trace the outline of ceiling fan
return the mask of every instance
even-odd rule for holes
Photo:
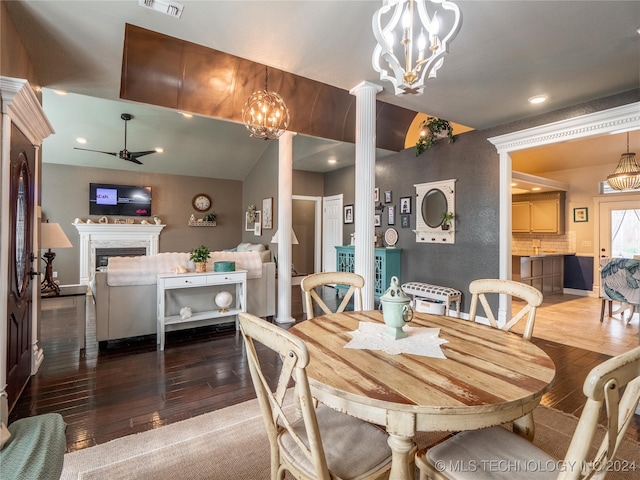
[[[125,121],[124,146],[123,150],[116,152],[111,152],[87,149],[83,148],[75,147],[73,148],[75,149],[106,154],[115,156],[123,160],[129,161],[138,164],[143,165],[138,159],[139,157],[158,152],[155,150],[143,151],[135,152],[131,152],[127,150],[127,122],[133,118],[132,114],[126,113],[121,113],[121,119]]]

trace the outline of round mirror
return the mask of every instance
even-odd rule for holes
[[[448,204],[444,193],[439,189],[434,188],[428,191],[424,197],[422,202],[422,206],[421,210],[423,219],[428,227],[435,228],[441,226],[444,214],[448,211]]]

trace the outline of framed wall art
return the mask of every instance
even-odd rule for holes
[[[254,235],[257,236],[262,236],[262,232],[261,211],[257,211],[255,212],[256,216],[256,220],[254,224]]]
[[[272,197],[262,199],[262,228],[267,230],[273,228],[273,197]]]
[[[344,221],[343,219],[344,224],[352,224],[354,221],[354,204],[344,205]]]
[[[588,208],[586,207],[583,207],[579,208],[574,208],[573,212],[574,218],[574,222],[588,222]]]
[[[384,192],[385,198],[385,203],[387,203],[387,204],[392,202],[392,191],[386,191]]]
[[[377,187],[375,188],[374,189],[374,202],[378,202],[379,200],[379,188]]]
[[[246,213],[245,211],[245,231],[254,231],[255,226],[254,225],[255,221],[252,219],[252,215],[255,215],[255,213],[247,211]]]
[[[395,206],[389,206],[388,209],[388,225],[395,225]]]
[[[400,200],[400,214],[410,214],[411,212],[411,197],[401,197]]]
[[[374,226],[381,226],[381,215],[379,214],[375,214],[374,217]]]
[[[401,228],[410,228],[410,215],[408,214],[402,214],[400,215],[401,223]]]

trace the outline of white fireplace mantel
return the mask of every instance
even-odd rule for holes
[[[159,251],[159,234],[166,225],[148,224],[110,224],[88,223],[73,223],[80,235],[80,284],[88,284],[93,277],[95,270],[95,258],[96,248],[124,248],[145,247],[147,255],[156,255]]]

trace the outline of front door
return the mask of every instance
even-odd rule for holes
[[[599,204],[599,257],[617,257],[632,258],[636,255],[640,255],[640,194],[631,194],[609,199],[602,199]]]
[[[23,134],[14,126],[12,126],[10,157],[10,214],[9,277],[6,282],[8,299],[7,338],[7,394],[10,408],[14,405],[29,378],[31,370],[32,304],[31,284],[33,259],[32,250],[33,241],[34,193],[33,173],[35,168],[34,149]]]

